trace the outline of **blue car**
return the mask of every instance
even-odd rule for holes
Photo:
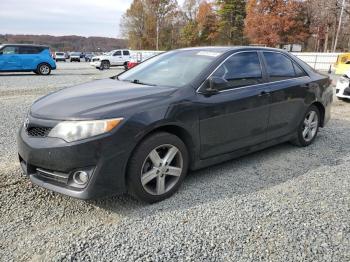
[[[49,47],[45,46],[37,45],[11,44],[0,45],[0,72],[28,72],[32,71],[37,74],[42,75],[49,75],[52,70],[56,69],[56,64],[50,53]]]

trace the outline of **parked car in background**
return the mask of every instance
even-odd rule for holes
[[[335,74],[338,75],[343,75],[348,72],[350,71],[350,53],[345,53],[338,55],[337,60],[334,66],[336,70],[335,69]]]
[[[73,61],[80,62],[81,60],[81,53],[79,52],[71,52],[70,55],[70,62],[75,62]]]
[[[125,67],[125,70],[128,70],[149,59],[153,57],[162,53],[164,52],[160,51],[139,51],[137,52],[133,52],[132,54],[132,58],[127,64]]]
[[[131,60],[131,55],[129,50],[114,50],[104,55],[98,56],[96,56],[92,58],[92,62],[89,64],[99,69],[108,69],[112,66],[122,66],[126,67],[128,62]]]
[[[91,62],[93,57],[94,57],[94,53],[90,52],[86,52],[88,53],[85,53],[85,61],[87,62]]]
[[[61,61],[66,62],[66,54],[63,52],[55,52],[54,57],[54,59],[56,62]]]
[[[15,44],[5,44],[0,46],[0,72],[28,72],[32,71],[37,74],[44,75],[50,75],[51,71],[56,69],[56,63],[52,57],[48,46],[37,45]]]
[[[131,61],[127,62],[127,64],[125,68],[125,70],[128,70],[136,66],[142,62],[135,60],[137,59],[132,59]]]
[[[289,141],[300,147],[311,145],[315,140],[320,127],[324,127],[330,119],[330,110],[333,97],[333,91],[329,77],[319,73],[297,58],[280,49],[244,47],[202,47],[175,50],[156,56],[113,78],[104,79],[57,91],[38,100],[31,106],[30,112],[19,131],[18,138],[19,159],[24,172],[34,184],[77,198],[86,199],[127,192],[144,201],[153,202],[164,200],[178,190],[188,171],[202,168],[281,143]]]
[[[346,99],[350,99],[350,71],[346,71],[338,80],[336,86],[336,96],[341,100]]]

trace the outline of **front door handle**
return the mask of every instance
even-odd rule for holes
[[[265,91],[261,91],[259,95],[259,97],[265,96],[269,96],[271,94],[269,92]]]

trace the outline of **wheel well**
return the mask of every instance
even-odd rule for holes
[[[37,69],[42,65],[44,64],[48,66],[49,66],[50,69],[52,69],[52,68],[50,64],[46,62],[41,62],[43,63],[40,63],[37,65]]]
[[[325,109],[322,103],[318,102],[316,102],[312,104],[315,105],[318,109],[321,115],[321,121],[320,126],[322,127],[324,126],[325,110]]]
[[[110,61],[105,59],[106,60],[102,60],[101,63],[103,62],[107,62],[110,63]]]
[[[138,146],[143,140],[152,135],[159,132],[166,132],[174,135],[180,138],[184,143],[188,151],[189,155],[189,166],[191,166],[191,164],[195,157],[195,146],[190,134],[183,128],[175,125],[169,125],[165,126],[162,126],[154,129],[146,134],[140,139],[130,155],[126,166],[126,170],[128,170],[129,161]],[[126,171],[125,176],[127,173]]]

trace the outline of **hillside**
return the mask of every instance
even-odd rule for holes
[[[73,36],[61,36],[39,35],[10,35],[0,35],[0,43],[20,43],[37,44],[41,44],[51,46],[52,50],[67,51],[109,51],[114,49],[123,48],[127,48],[127,41],[123,39],[110,38],[104,37],[86,37],[71,35]]]

